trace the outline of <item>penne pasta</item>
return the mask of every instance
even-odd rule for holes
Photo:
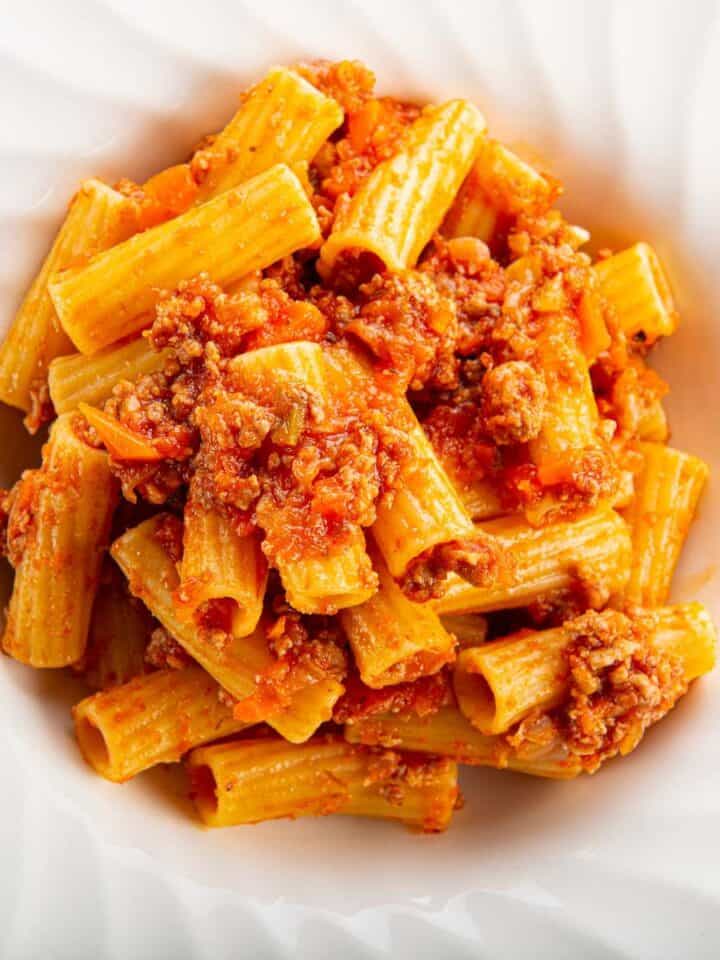
[[[379,579],[379,590],[363,604],[341,611],[340,620],[351,647],[362,680],[368,686],[374,688],[410,681],[435,673],[454,659],[455,640],[443,626],[437,614],[427,606],[410,601],[395,582],[381,558],[376,553],[374,560]]]
[[[16,572],[2,644],[6,653],[18,660],[36,667],[61,667],[78,662],[85,652],[91,613],[98,585],[103,553],[109,536],[111,519],[117,500],[117,484],[111,475],[106,454],[89,446],[75,432],[72,415],[65,415],[54,422],[40,469],[25,473],[12,508],[9,524],[10,553]]]
[[[202,203],[264,171],[275,164],[284,163],[289,166],[312,159],[322,144],[343,121],[343,111],[336,101],[326,96],[296,73],[278,66],[272,69],[263,80],[246,93],[237,113],[211,144],[196,153],[191,164],[193,173],[199,184],[197,202]]]
[[[140,337],[122,345],[109,347],[89,357],[78,353],[56,358],[50,364],[48,372],[48,382],[51,398],[55,411],[59,414],[75,410],[81,402],[98,408],[112,395],[114,387],[123,380],[134,381],[140,377],[163,369],[171,355],[170,350],[156,351],[147,339]]]
[[[121,783],[158,764],[176,762],[189,750],[207,742],[238,733],[250,725],[234,720],[232,708],[220,699],[221,687],[199,666],[190,666],[182,669],[162,669],[86,698],[73,708],[76,738],[84,758],[95,771],[108,780]]]
[[[707,465],[697,457],[657,444],[643,443],[639,445],[643,460],[643,466],[636,480],[634,497],[624,516],[630,527],[632,539],[632,560],[630,577],[622,596],[627,602],[647,607],[659,606],[667,601],[675,568],[709,472]]]
[[[192,798],[205,825],[218,827],[260,822],[271,819],[336,813],[393,819],[428,832],[444,830],[448,825],[457,797],[457,767],[447,759],[414,758],[400,754],[351,745],[339,737],[327,736],[298,747],[273,739],[237,741],[193,751],[188,761]]]
[[[610,306],[621,329],[629,338],[639,338],[645,343],[652,343],[660,337],[672,334],[678,326],[678,317],[668,279],[656,252],[648,243],[640,242],[623,251],[598,262],[594,267],[602,295]]]
[[[320,271],[328,274],[343,251],[362,252],[375,255],[389,271],[397,271],[414,265],[423,249],[440,225],[474,160],[486,124],[479,111],[467,101],[455,100],[438,107],[427,108],[410,129],[400,150],[390,159],[380,164],[362,184],[348,205],[337,216],[331,233],[320,251]]]
[[[626,584],[629,574],[631,547],[627,524],[611,509],[604,508],[574,521],[553,524],[540,528],[532,527],[520,517],[499,518],[477,525],[483,532],[495,539],[509,558],[512,571],[512,582],[476,587],[456,577],[452,577],[447,590],[441,598],[432,602],[433,607],[440,615],[479,612],[526,606],[545,597],[553,596],[574,587],[583,587],[588,597],[589,606],[602,605],[610,594],[618,593]]]
[[[183,555],[179,568],[180,582],[175,597],[180,613],[184,610],[197,620],[203,606],[214,600],[231,600],[231,628],[234,636],[241,637],[251,634],[257,626],[262,612],[268,572],[267,564],[261,550],[259,535],[255,533],[240,536],[227,517],[217,509],[208,509],[191,495],[184,512]]]
[[[520,751],[513,749],[504,737],[483,735],[455,705],[446,705],[430,716],[422,717],[411,711],[399,714],[383,714],[344,725],[344,735],[348,742],[424,753],[447,758],[461,764],[494,767],[552,779],[572,779],[581,772],[581,764],[560,745],[539,746],[533,750]]]
[[[31,391],[36,381],[44,381],[51,361],[73,350],[71,341],[59,322],[48,289],[48,281],[58,271],[84,262],[94,255],[128,238],[137,228],[133,205],[119,193],[97,180],[91,179],[84,182],[72,201],[65,220],[48,255],[17,313],[6,338],[0,347],[0,400],[28,412],[31,407]]]
[[[313,210],[298,179],[287,166],[279,164],[208,202],[92,258],[87,265],[54,274],[49,283],[50,294],[65,332],[82,353],[93,353],[146,327],[163,290],[175,288],[182,279],[207,271],[219,285],[228,284],[318,240],[319,230]]]
[[[460,709],[473,725],[486,735],[503,733],[535,711],[549,710],[563,702],[570,682],[569,673],[564,653],[574,638],[573,629],[574,620],[562,627],[543,631],[522,631],[516,635],[462,651],[458,657],[454,674],[454,686]],[[715,655],[715,632],[708,615],[700,604],[690,604],[659,611],[651,625],[651,641],[657,649],[680,659],[686,683],[713,668]],[[605,652],[598,642],[599,657]]]

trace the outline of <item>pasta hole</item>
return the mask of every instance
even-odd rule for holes
[[[107,744],[104,736],[100,729],[87,717],[83,717],[78,720],[76,727],[76,734],[82,753],[90,765],[103,773],[110,765],[110,756]]]
[[[218,809],[217,790],[217,783],[210,767],[205,764],[190,768],[190,794],[201,816],[205,819],[216,814]]]
[[[497,720],[497,705],[494,693],[486,678],[481,673],[472,673],[466,670],[455,675],[455,690],[459,705],[463,713],[482,733],[490,735],[498,732],[496,728]]]

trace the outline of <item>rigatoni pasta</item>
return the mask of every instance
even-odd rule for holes
[[[622,330],[629,337],[641,337],[644,342],[652,343],[660,337],[672,334],[677,327],[678,317],[669,283],[661,263],[654,249],[648,243],[638,243],[629,248],[598,262],[594,267],[603,297],[609,303]]]
[[[676,658],[683,681],[687,682],[712,669],[715,661],[715,632],[707,613],[701,606],[692,604],[660,609],[655,616],[650,612],[635,634],[635,625],[621,614],[610,611],[604,614],[590,614],[557,628],[540,632],[529,631],[484,645],[465,649],[459,654],[454,673],[454,686],[460,709],[481,732],[487,735],[503,733],[535,711],[547,710],[558,705],[566,695],[571,676],[565,655],[569,646],[579,638],[589,640],[586,658],[586,692],[593,693],[601,689],[591,674],[631,656],[638,660],[639,632],[645,631],[650,647]]]
[[[179,566],[180,580],[176,593],[176,603],[197,619],[204,606],[213,601],[230,601],[231,630],[234,637],[243,637],[253,633],[261,617],[267,579],[267,564],[261,550],[259,536],[255,533],[240,535],[229,519],[217,509],[208,509],[191,497],[185,508],[183,530],[183,557]]]
[[[299,181],[288,167],[279,165],[206,203],[92,258],[87,265],[52,274],[48,287],[62,327],[80,352],[93,353],[148,326],[148,313],[157,304],[160,289],[176,286],[184,277],[206,271],[219,283],[229,283],[317,240],[319,233],[314,213]]]
[[[328,718],[334,704],[343,692],[342,684],[330,677],[322,680],[323,686],[311,694],[304,693],[308,682],[304,679],[289,687],[287,695],[274,684],[260,682],[272,673],[275,662],[262,629],[258,627],[251,636],[233,634],[231,618],[227,635],[215,640],[185,616],[175,598],[180,587],[180,576],[167,545],[181,543],[183,533],[174,517],[159,515],[130,530],[112,544],[111,553],[127,577],[131,593],[143,601],[168,632],[242,707],[241,717],[255,722],[266,721],[272,725],[278,724],[294,738],[306,739]]]
[[[238,733],[249,725],[234,719],[232,708],[221,701],[219,685],[198,665],[185,668],[159,670],[89,697],[79,703],[73,711],[77,739],[85,760],[105,778],[117,782],[123,782],[160,763],[176,762],[189,750],[206,742]]]
[[[338,103],[321,92],[293,71],[279,67],[271,70],[265,78],[245,95],[241,106],[230,122],[214,139],[211,145],[198,150],[193,158],[192,169],[199,183],[197,202],[201,203],[240,184],[277,163],[293,164],[311,160],[323,143],[342,122],[343,114]]]
[[[329,272],[343,251],[365,252],[375,255],[388,270],[397,270],[414,265],[422,249],[439,226],[473,161],[485,126],[484,119],[477,109],[466,101],[457,100],[432,109],[428,108],[408,131],[406,143],[393,158],[378,166],[368,178],[345,210],[341,211],[320,254],[320,267]]]
[[[528,606],[544,597],[557,596],[574,588],[586,593],[588,605],[601,605],[625,586],[630,575],[631,545],[628,527],[621,517],[612,509],[601,509],[574,521],[551,524],[543,527],[533,527],[520,517],[497,518],[478,525],[482,532],[500,543],[510,561],[510,576],[507,582],[486,586],[475,586],[457,577],[452,579],[444,595],[432,603],[439,614],[473,613]]]
[[[436,613],[426,605],[415,604],[407,598],[392,577],[380,556],[375,552],[375,566],[379,580],[378,590],[368,601],[340,612],[340,620],[352,649],[361,678],[369,687],[380,687],[413,680],[435,673],[454,658],[455,639],[444,627]]]
[[[188,761],[192,795],[200,816],[209,827],[252,823],[269,819],[307,815],[349,814],[398,820],[427,832],[442,830],[447,826],[457,797],[457,767],[446,759],[418,759],[352,745],[337,737],[325,737],[293,749],[281,741],[269,739],[238,741],[193,751]]]
[[[243,98],[227,125],[186,159],[138,183],[85,181],[0,353],[0,398],[29,412],[27,428],[51,427],[41,464],[0,495],[0,548],[16,569],[2,646],[13,658],[37,667],[72,667],[94,692],[74,707],[75,737],[90,768],[117,783],[183,757],[199,820],[214,827],[333,812],[396,820],[423,831],[445,830],[458,803],[457,764],[479,765],[559,780],[571,779],[628,753],[716,661],[716,630],[701,603],[667,604],[671,580],[708,471],[701,459],[665,446],[669,428],[661,400],[668,387],[646,362],[653,343],[674,331],[678,318],[664,270],[647,242],[594,257],[583,251],[590,235],[555,209],[561,183],[488,134],[481,111],[466,99],[427,105],[376,95],[371,71],[355,61],[318,61],[271,69]]]
[[[132,235],[138,229],[133,207],[124,196],[98,180],[92,179],[84,182],[72,201],[65,220],[43,265],[26,296],[0,349],[0,400],[26,411],[30,410],[33,385],[44,381],[50,363],[57,357],[72,352],[72,343],[59,321],[48,290],[49,281],[57,271],[75,266]]]
[[[520,751],[512,747],[504,737],[482,734],[454,704],[448,704],[426,718],[410,712],[399,714],[379,714],[367,719],[347,724],[344,729],[345,738],[351,743],[405,750],[447,758],[459,764],[494,767],[551,779],[571,779],[582,772],[582,764],[558,743],[529,745]]]
[[[659,606],[667,601],[673,574],[709,472],[706,464],[697,457],[657,444],[641,443],[642,466],[634,486],[634,497],[625,514],[632,535],[632,559],[630,577],[624,591],[627,602],[649,607]]]
[[[10,556],[16,572],[2,643],[3,649],[13,658],[36,667],[60,667],[78,662],[85,652],[92,609],[99,581],[100,568],[108,541],[112,514],[117,501],[117,482],[111,474],[106,453],[92,447],[78,434],[78,424],[70,413],[55,420],[40,470],[26,472],[20,481],[9,517]]]
[[[60,414],[76,409],[81,402],[97,407],[111,396],[115,386],[122,381],[135,381],[140,377],[162,369],[169,356],[168,351],[156,351],[146,338],[141,336],[121,345],[109,347],[89,357],[76,352],[56,358],[50,363],[48,371],[48,384],[51,401],[56,412]]]

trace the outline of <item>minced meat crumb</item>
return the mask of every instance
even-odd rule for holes
[[[539,435],[542,425],[547,391],[542,374],[525,361],[509,361],[495,366],[486,373],[481,385],[481,415],[485,432],[498,444],[526,443]]]
[[[412,682],[401,683],[377,689],[371,688],[364,684],[357,673],[353,672],[345,680],[345,692],[335,706],[333,713],[333,721],[339,724],[350,723],[367,719],[380,714],[404,714],[412,712],[421,717],[429,716],[437,712],[443,704],[449,702],[452,698],[450,678],[446,669],[433,675],[424,677]]]
[[[579,759],[585,771],[594,772],[608,759],[619,754],[625,755],[635,748],[649,726],[661,719],[688,689],[682,665],[678,659],[659,650],[653,643],[654,620],[651,613],[631,618],[617,611],[607,610],[603,612],[591,611],[568,622],[564,626],[569,642],[564,654],[568,672],[568,692],[563,704],[548,713],[535,713],[521,722],[505,739],[513,750],[560,745],[570,755]]]
[[[455,573],[476,586],[487,586],[507,576],[509,559],[493,538],[478,531],[471,539],[456,540],[436,545],[412,560],[401,580],[402,589],[409,598],[416,602],[424,602],[442,596],[448,574]]]
[[[148,665],[160,669],[181,669],[192,664],[193,660],[164,627],[157,627],[151,634],[145,653],[145,660]]]

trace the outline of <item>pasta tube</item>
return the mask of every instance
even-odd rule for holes
[[[191,614],[197,614],[200,607],[209,601],[227,599],[232,601],[231,625],[233,636],[242,637],[252,633],[258,624],[262,611],[267,578],[267,564],[261,550],[258,533],[240,536],[225,516],[216,509],[207,509],[191,495],[184,512],[183,556],[179,567],[180,581],[175,601]]]
[[[437,107],[428,107],[409,130],[403,146],[391,159],[379,164],[363,183],[346,208],[338,214],[331,234],[321,249],[320,273],[331,271],[339,255],[344,251],[365,252],[376,256],[391,272],[414,266],[423,249],[440,225],[474,160],[485,126],[484,118],[474,106],[466,101],[456,100]]]
[[[407,415],[409,426],[406,438],[413,447],[413,458],[402,470],[391,502],[379,502],[377,509],[377,518],[372,529],[375,540],[392,576],[398,578],[405,573],[411,561],[423,553],[441,544],[473,536],[474,530],[471,518],[437,457],[426,435],[408,404]]]
[[[344,690],[342,684],[329,678],[312,694],[300,689],[290,697],[289,703],[277,695],[272,687],[259,682],[271,672],[276,662],[261,628],[248,637],[228,636],[223,643],[212,642],[192,623],[178,615],[173,597],[181,582],[175,564],[163,541],[169,536],[179,538],[178,521],[167,515],[158,515],[128,531],[114,543],[111,549],[112,555],[127,577],[131,592],[142,600],[151,612],[186,651],[225,689],[245,706],[244,718],[251,717],[254,722],[266,721],[289,739],[311,733],[328,718],[333,706]]]
[[[98,590],[92,612],[87,650],[82,665],[82,673],[89,685],[97,690],[118,686],[146,672],[145,653],[154,623],[148,612],[140,602],[128,595],[122,577],[113,565],[107,564],[113,569],[109,582],[103,582]]]
[[[247,182],[171,220],[150,229],[91,259],[87,265],[52,275],[49,290],[63,327],[81,353],[92,353],[146,327],[163,289],[173,289],[184,278],[207,271],[218,284],[226,285],[319,239],[319,228],[312,207],[296,175],[287,167],[280,163]]]
[[[448,237],[474,236],[489,244],[502,217],[522,213],[538,214],[550,208],[559,193],[559,185],[553,179],[543,175],[502,144],[489,138],[483,138],[475,161],[445,219],[442,229],[443,234]]]
[[[280,554],[274,558],[289,602],[299,611],[310,614],[329,613],[361,603],[375,592],[377,581],[367,552],[363,530],[357,527],[347,532],[341,543],[327,546],[322,552],[308,553],[299,557]],[[340,398],[340,391],[345,389],[325,362],[322,346],[314,343],[299,341],[254,350],[234,358],[229,365],[235,388],[252,392],[265,385],[279,390],[283,381],[286,386],[294,381],[316,393],[328,411]]]
[[[674,571],[709,472],[707,465],[696,457],[658,444],[642,443],[643,466],[636,480],[634,499],[624,515],[631,529],[632,543],[632,560],[630,577],[623,596],[628,602],[647,607],[659,606],[667,600]]]
[[[545,324],[535,341],[538,360],[542,367],[547,390],[545,410],[539,436],[529,443],[530,456],[538,466],[542,482],[554,483],[555,479],[551,474],[558,462],[571,463],[582,455],[585,450],[598,446],[597,428],[599,423],[598,411],[589,374],[588,362],[579,342],[576,324],[572,317],[564,314],[554,314],[547,317]]]
[[[340,615],[341,624],[350,643],[360,675],[364,683],[374,688],[415,680],[419,677],[435,673],[454,659],[455,640],[443,626],[437,614],[426,605],[414,603],[407,598],[390,574],[380,557],[376,555],[374,560],[379,579],[379,589],[371,598],[360,605],[342,611]]]
[[[459,654],[454,673],[454,686],[460,709],[483,734],[501,734],[536,710],[547,710],[563,702],[570,681],[564,653],[573,638],[573,633],[564,627],[537,632],[528,631],[480,646],[464,650]],[[656,648],[680,659],[687,683],[714,666],[715,632],[708,615],[698,603],[659,610],[652,627],[652,641]]]
[[[445,629],[454,635],[460,648],[479,645],[485,641],[488,628],[488,621],[483,615],[472,614],[449,614],[440,618]]]
[[[461,764],[495,767],[553,779],[572,779],[581,772],[581,763],[559,744],[534,750],[520,751],[513,749],[504,737],[483,735],[455,705],[446,705],[428,717],[420,717],[413,711],[377,715],[345,725],[344,734],[348,742],[425,753],[447,758]]]
[[[192,171],[199,183],[197,202],[202,203],[262,172],[275,164],[283,162],[289,166],[312,159],[326,139],[343,122],[343,113],[338,103],[325,95],[297,74],[287,69],[278,67],[271,70],[266,77],[246,94],[239,110],[210,146],[197,152],[192,160]]]
[[[440,831],[448,826],[457,796],[457,767],[447,759],[416,759],[391,752],[377,751],[349,744],[339,737],[324,737],[298,747],[273,739],[237,741],[193,751],[188,760],[192,796],[200,816],[207,826],[229,826],[285,817],[334,813],[394,819],[425,831]]]
[[[6,339],[0,348],[0,400],[26,411],[30,411],[32,382],[45,379],[49,364],[54,358],[72,352],[72,343],[58,321],[48,290],[48,280],[58,271],[77,264],[131,236],[137,228],[133,205],[119,193],[97,180],[84,181],[72,201],[65,220],[48,255],[16,315]]]
[[[170,350],[156,351],[147,339],[140,337],[120,346],[112,346],[89,357],[77,353],[57,358],[51,362],[48,372],[48,384],[54,408],[58,415],[76,409],[81,402],[99,408],[112,394],[114,387],[123,380],[134,381],[140,377],[163,369],[170,356]]]
[[[611,509],[604,508],[574,521],[558,523],[539,528],[532,527],[520,517],[498,518],[476,526],[495,539],[510,558],[513,573],[512,582],[476,587],[457,577],[452,577],[447,590],[441,598],[431,602],[435,610],[442,615],[458,613],[480,612],[526,606],[541,598],[569,588],[578,583],[600,591],[596,605],[606,602],[608,593],[616,593],[622,589],[629,576],[631,548],[627,524]],[[589,605],[594,605],[591,595]]]
[[[92,607],[98,585],[103,553],[107,543],[112,515],[117,499],[116,483],[110,472],[106,454],[89,446],[74,431],[72,414],[58,418],[53,425],[40,469],[24,474],[9,520],[9,540],[16,573],[2,645],[5,651],[16,659],[36,667],[62,667],[79,661],[85,652]]]
[[[210,741],[238,733],[250,725],[234,720],[232,708],[221,701],[219,685],[197,665],[177,670],[163,669],[134,679],[122,685],[86,698],[73,708],[76,738],[85,760],[100,775],[113,782],[125,782],[145,770],[160,763],[177,762],[188,750]]]
[[[655,251],[649,244],[642,242],[595,264],[594,270],[599,282],[600,292],[612,309],[621,328],[629,338],[641,338],[645,343],[652,343],[660,337],[670,335],[677,329],[678,316],[667,276]]]

